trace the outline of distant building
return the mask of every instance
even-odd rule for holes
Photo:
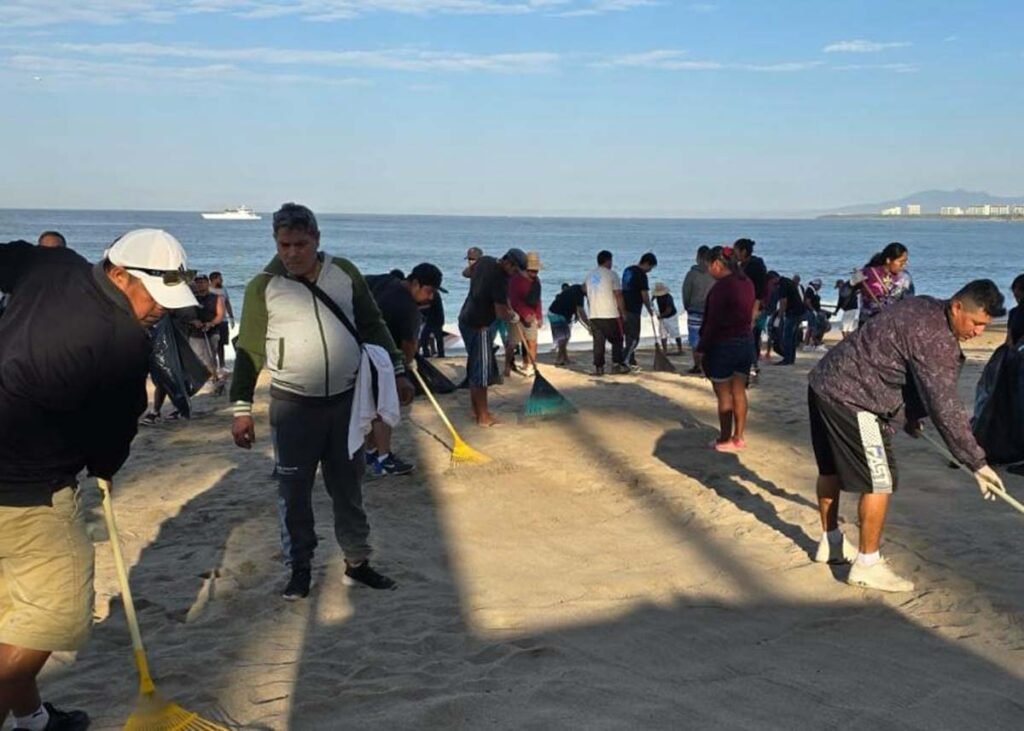
[[[906,215],[911,216],[918,216],[922,215],[922,208],[920,204],[908,204],[906,207]]]
[[[991,206],[987,204],[977,204],[966,207],[965,215],[972,216],[987,216],[991,215]]]
[[[902,215],[902,207],[898,206],[894,207],[888,208],[882,210],[881,213],[882,216],[898,216]]]
[[[1024,216],[1024,205],[1014,205],[1012,209],[1011,215],[1016,216]]]
[[[940,216],[963,216],[964,212],[963,208],[959,206],[945,206],[940,208]]]
[[[989,207],[990,211],[989,215],[996,216],[1010,216],[1010,205],[991,205]]]

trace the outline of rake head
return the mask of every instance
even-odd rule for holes
[[[490,462],[491,458],[471,447],[460,438],[456,436],[451,455],[451,466],[473,464],[484,464]]]
[[[555,417],[577,413],[576,407],[539,373],[535,377],[533,387],[525,405],[523,416],[527,418],[536,418]]]
[[[228,731],[225,726],[203,719],[198,715],[162,698],[158,693],[154,692],[141,695],[134,711],[128,719],[124,727],[125,731]]]
[[[653,370],[659,372],[676,373],[677,371],[674,365],[669,359],[663,349],[656,344],[653,365]]]

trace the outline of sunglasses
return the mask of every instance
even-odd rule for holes
[[[144,273],[148,275],[161,277],[164,284],[170,286],[182,284],[191,284],[195,278],[197,273],[196,270],[187,270],[183,269],[173,270],[169,270],[147,269],[135,267],[125,267],[126,270]]]

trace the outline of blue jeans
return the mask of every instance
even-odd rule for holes
[[[782,344],[782,355],[784,363],[795,363],[797,341],[797,336],[799,325],[803,320],[803,316],[786,316],[783,321]]]

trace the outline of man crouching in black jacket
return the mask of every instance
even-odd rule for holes
[[[0,321],[0,726],[11,711],[17,730],[78,730],[87,728],[90,718],[82,711],[63,712],[41,701],[35,679],[52,651],[77,649],[88,635],[93,611],[93,547],[87,536],[78,503],[77,476],[84,468],[93,476],[110,480],[124,463],[146,402],[145,382],[151,349],[146,329],[168,309],[194,305],[182,246],[166,232],[146,229],[126,233],[105,252],[104,260],[94,266],[70,249],[45,249],[20,241],[0,245],[0,290],[9,294],[7,311]]]

